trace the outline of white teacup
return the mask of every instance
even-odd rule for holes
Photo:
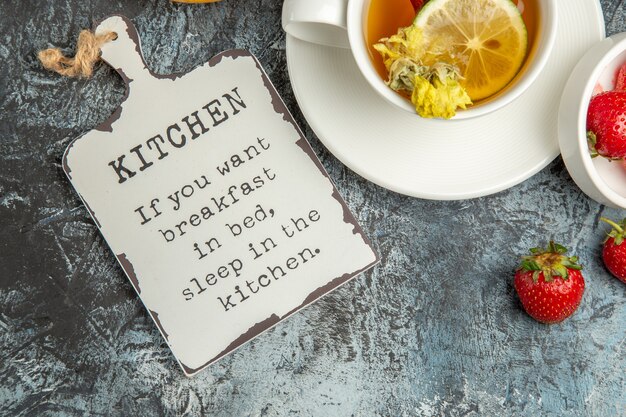
[[[368,48],[366,44],[365,27],[370,0],[285,0],[283,5],[282,24],[285,31],[290,35],[305,41],[333,47],[350,48],[357,65],[367,81],[381,96],[391,103],[414,114],[416,109],[410,102],[389,88],[376,70],[369,56]],[[533,43],[529,45],[529,55],[522,69],[516,78],[503,90],[494,96],[467,109],[458,111],[454,119],[465,119],[483,115],[503,107],[521,95],[536,79],[548,60],[557,35],[557,0],[537,0],[539,19],[536,36]]]

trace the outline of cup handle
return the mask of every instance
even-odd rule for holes
[[[285,0],[283,5],[282,14],[282,26],[286,33],[292,36],[305,41],[327,46],[343,48],[350,48],[348,39],[346,19],[346,13],[348,0]]]

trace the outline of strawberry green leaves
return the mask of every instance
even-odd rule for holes
[[[530,249],[531,255],[523,257],[518,270],[525,271],[532,271],[533,279],[536,283],[543,272],[545,282],[552,282],[554,277],[558,276],[566,280],[569,278],[569,270],[582,270],[582,266],[578,263],[578,257],[574,256],[569,257],[565,255],[569,250],[565,247],[551,240],[546,250],[539,247]]]

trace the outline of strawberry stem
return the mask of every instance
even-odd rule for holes
[[[618,224],[609,219],[602,217],[601,216],[600,220],[608,224],[618,231],[618,233],[622,234],[624,233],[624,229]]]
[[[624,242],[626,238],[626,234],[624,231],[626,228],[626,218],[619,224],[609,219],[602,217],[601,220],[608,224],[612,226],[613,229],[609,232],[607,238],[605,242],[607,242],[610,238],[614,238],[614,245],[620,246]]]

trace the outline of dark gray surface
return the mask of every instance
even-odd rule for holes
[[[560,158],[533,178],[495,196],[460,202],[433,202],[404,197],[372,185],[343,167],[320,143],[304,121],[291,92],[285,61],[285,39],[280,27],[281,0],[227,0],[210,6],[171,5],[167,0],[1,0],[0,11],[0,415],[231,415],[341,415],[610,416],[626,415],[624,340],[626,315],[624,285],[607,274],[600,261],[600,245],[606,228],[597,222],[600,215],[621,219],[626,213],[601,206],[583,195],[568,175]],[[260,60],[381,256],[383,263],[191,379],[185,378],[59,166],[62,154],[70,140],[96,126],[118,106],[124,93],[121,79],[108,67],[100,66],[91,80],[69,80],[44,71],[35,59],[36,50],[53,45],[72,50],[79,30],[114,12],[125,14],[137,24],[148,64],[158,73],[185,72],[226,48],[249,48]],[[521,253],[553,237],[573,248],[586,266],[587,289],[578,313],[561,325],[546,326],[536,323],[521,310],[512,286],[512,274]],[[603,0],[608,35],[626,30],[626,3],[620,0]]]

